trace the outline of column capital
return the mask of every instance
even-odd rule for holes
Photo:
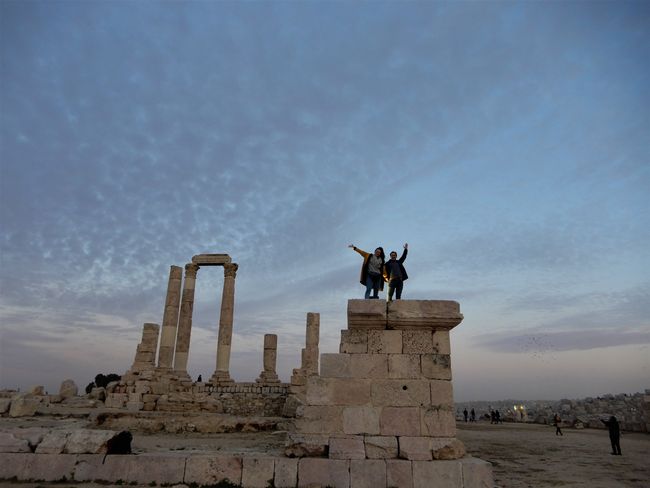
[[[238,269],[238,264],[234,263],[227,263],[223,265],[224,269],[224,277],[229,277],[236,278],[236,273]]]
[[[197,273],[200,267],[200,266],[194,263],[187,263],[185,266],[186,277],[190,276],[188,277],[196,278]]]

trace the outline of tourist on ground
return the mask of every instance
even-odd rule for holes
[[[554,425],[556,426],[556,430],[555,434],[556,436],[558,435],[562,436],[563,434],[561,430],[561,418],[557,412],[554,417]]]
[[[475,422],[476,420],[476,416],[474,408],[472,408],[470,414],[470,422]]]
[[[402,255],[398,261],[396,251],[391,251],[389,261],[385,263],[385,271],[388,283],[388,288],[387,301],[392,301],[394,292],[397,300],[401,299],[401,296],[403,288],[403,282],[408,279],[408,276],[403,265],[408,252],[408,243],[405,243]]]
[[[373,254],[364,251],[351,244],[347,246],[359,253],[364,259],[361,270],[360,283],[366,287],[364,299],[378,299],[378,291],[383,290],[384,280],[385,253],[382,247],[377,247]],[[369,295],[372,290],[374,295]]]
[[[498,409],[496,410],[495,411],[495,423],[497,424],[502,423],[500,412]]]
[[[464,420],[467,424],[468,420],[468,415],[469,415],[467,410],[466,407],[463,411]]]
[[[608,420],[601,420],[607,427],[609,431],[609,435],[612,448],[612,455],[622,455],[620,445],[620,429],[619,424],[615,416],[611,416]]]

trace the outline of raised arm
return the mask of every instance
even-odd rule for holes
[[[355,251],[361,255],[365,258],[369,256],[369,253],[362,250],[358,248],[352,244],[351,243],[348,247],[353,249]]]
[[[400,256],[399,262],[402,263],[405,261],[408,251],[408,243],[405,243],[404,246],[404,250],[401,257]]]

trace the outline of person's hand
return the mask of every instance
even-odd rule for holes
[[[408,243],[405,243],[404,245],[404,249],[408,249]]]
[[[356,247],[352,244],[349,244],[348,246],[349,248],[353,248]]]

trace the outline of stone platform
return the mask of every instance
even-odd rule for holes
[[[245,488],[290,487],[380,488],[384,487],[421,488],[436,486],[447,488],[474,488],[493,487],[491,464],[469,456],[460,460],[442,461],[415,461],[392,459],[379,459],[339,460],[323,458],[297,458],[209,454],[185,454],[171,453],[108,456],[102,465],[104,454],[62,454],[0,453],[0,480],[29,481],[43,481],[90,482],[124,484],[146,484],[157,486],[179,484],[213,485],[226,480]]]

